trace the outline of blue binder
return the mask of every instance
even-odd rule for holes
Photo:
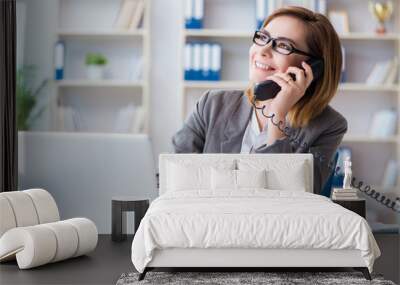
[[[193,59],[193,65],[192,80],[201,80],[201,44],[199,43],[194,43],[193,46],[193,53],[192,51]]]
[[[186,29],[201,29],[203,28],[204,8],[204,0],[186,0],[185,3],[185,25]]]
[[[64,64],[65,50],[65,46],[63,42],[61,41],[57,41],[54,47],[54,79],[56,80],[60,80],[64,79]]]
[[[185,62],[184,74],[184,79],[187,80],[193,80],[193,45],[190,43],[186,43],[185,48],[185,53],[184,58]]]
[[[220,44],[213,43],[211,47],[211,69],[210,80],[215,81],[219,81],[221,78],[222,58],[222,49]]]
[[[203,43],[201,46],[201,80],[211,80],[211,47],[212,47],[210,43]]]

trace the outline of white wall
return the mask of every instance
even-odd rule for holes
[[[182,18],[183,12],[182,10],[183,6],[179,3],[183,0],[164,1],[166,0],[153,0],[152,4],[151,27],[151,39],[151,58],[152,65],[151,70],[151,97],[150,101],[151,123],[151,134],[153,141],[153,147],[156,154],[172,151],[171,142],[171,137],[181,125],[181,108],[180,91],[179,86],[181,73],[180,68],[180,28],[183,23]]]
[[[103,134],[89,134],[46,132],[19,132],[18,143],[19,161],[18,165],[19,173],[19,185],[20,189],[41,188],[48,190],[52,195],[57,203],[62,220],[77,217],[86,217],[93,220],[101,234],[111,233],[111,205],[112,197],[119,196],[133,196],[139,198],[145,197],[151,200],[158,196],[156,185],[155,167],[151,149],[151,144],[147,135],[134,136],[122,134],[111,136]],[[129,223],[127,228],[128,232],[133,233],[133,223]]]

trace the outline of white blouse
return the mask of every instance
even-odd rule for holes
[[[254,109],[251,117],[249,121],[244,134],[240,153],[250,153],[253,148],[256,148],[262,145],[267,144],[267,128],[268,124],[266,124],[263,130],[261,130],[257,121],[256,110]]]

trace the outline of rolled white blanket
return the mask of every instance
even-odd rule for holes
[[[11,205],[7,198],[5,198],[5,196],[0,195],[0,215],[1,219],[0,226],[0,237],[6,232],[11,229],[16,227],[17,226],[14,213]]]
[[[43,189],[31,189],[27,190],[21,191],[4,192],[0,193],[0,215],[1,219],[0,226],[0,237],[9,230],[16,227],[20,227],[33,226],[39,224],[54,222],[59,221],[60,218],[58,209],[56,203],[50,193]]]
[[[26,269],[36,267],[45,264],[83,255],[95,249],[98,239],[98,234],[96,226],[91,220],[84,218],[75,218],[67,220],[32,226],[14,228],[7,231],[0,239],[0,261],[10,260],[16,257],[18,265],[20,269]]]
[[[59,221],[60,217],[57,205],[54,199],[51,194],[47,191],[43,189],[30,189],[22,191],[22,192],[28,195],[31,199],[35,207],[35,210],[37,214],[38,219],[38,223],[41,224]]]

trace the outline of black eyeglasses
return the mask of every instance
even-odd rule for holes
[[[268,43],[272,41],[272,49],[277,52],[284,55],[289,55],[293,53],[301,54],[315,58],[315,56],[308,53],[295,48],[288,40],[284,39],[277,38],[273,38],[269,35],[266,33],[259,30],[256,30],[253,37],[253,42],[258,45],[260,46],[264,46],[268,44]]]

